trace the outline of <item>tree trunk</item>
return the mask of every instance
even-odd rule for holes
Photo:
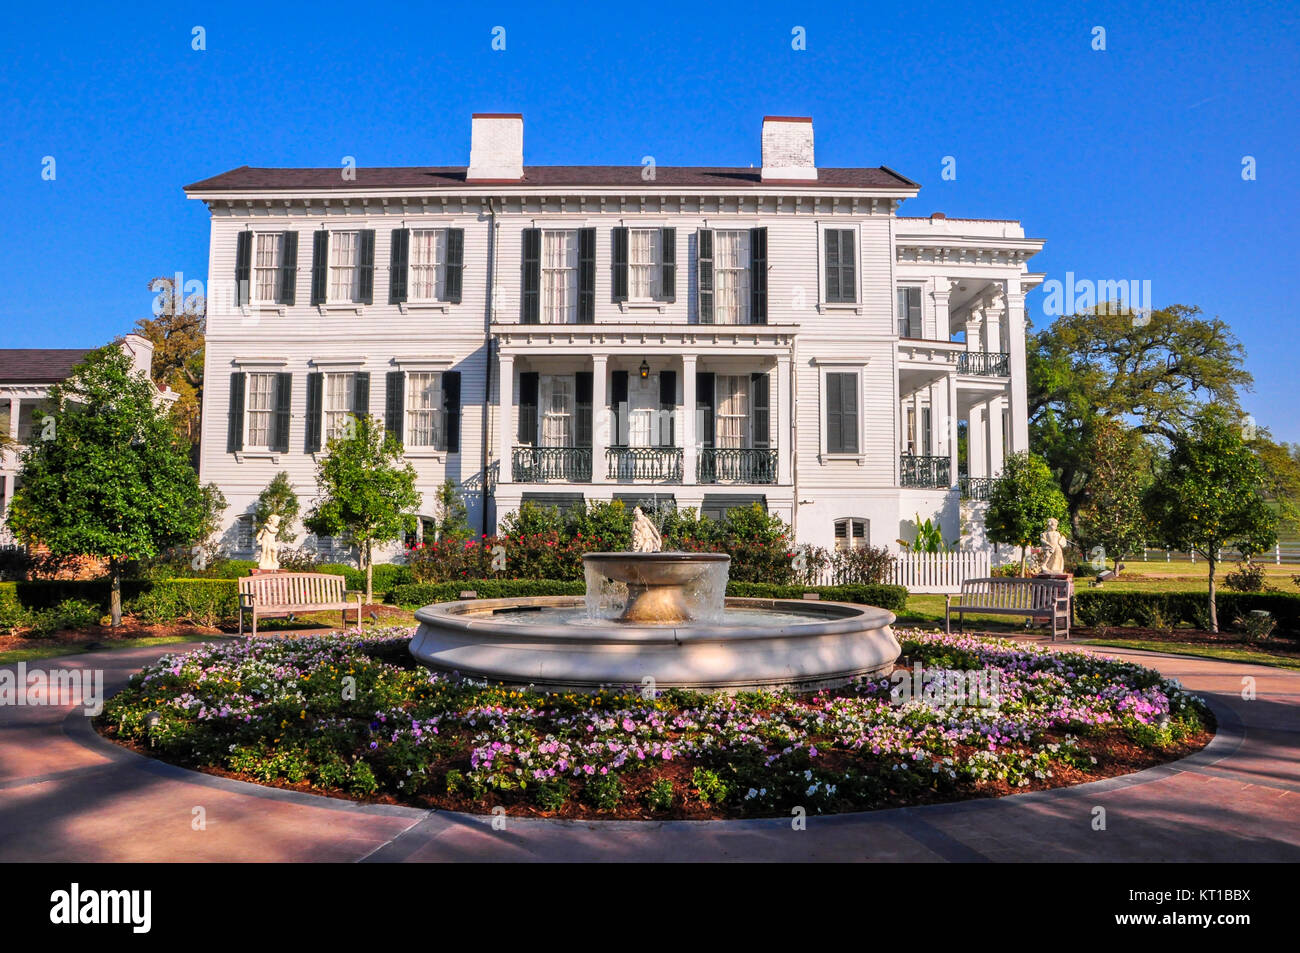
[[[110,562],[110,618],[112,627],[119,627],[122,623],[121,578],[120,564],[113,558]]]
[[[1214,552],[1206,553],[1208,566],[1209,614],[1211,631],[1218,634],[1219,630],[1217,615],[1215,574],[1217,562]]]
[[[1020,576],[1023,577],[1026,575],[1027,546],[1022,544],[1021,549],[1020,572]]]
[[[372,544],[368,539],[364,545],[363,549],[366,566],[366,584],[365,601],[367,605],[371,604],[373,600],[373,563]]]

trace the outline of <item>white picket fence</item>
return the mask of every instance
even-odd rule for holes
[[[896,554],[892,580],[894,584],[904,586],[912,593],[958,593],[964,579],[989,577],[991,570],[991,553],[987,551],[957,551],[936,553],[906,552]]]

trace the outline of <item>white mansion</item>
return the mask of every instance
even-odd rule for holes
[[[474,528],[491,533],[498,518],[528,500],[562,506],[610,498],[695,508],[714,516],[756,501],[792,524],[799,540],[825,546],[886,545],[911,537],[914,518],[936,517],[948,538],[983,546],[978,499],[1008,452],[1027,449],[1024,298],[1042,278],[1025,264],[1041,247],[1016,221],[902,217],[898,209],[920,186],[887,168],[816,168],[811,120],[769,116],[762,124],[762,168],[525,166],[521,115],[474,115],[469,167],[318,169],[238,168],[186,188],[211,210],[211,247],[201,479],[218,483],[229,500],[227,544],[251,549],[251,506],[277,471],[288,471],[305,503],[314,493],[315,460],[350,414],[373,414],[401,439],[429,508],[444,478],[462,485]],[[958,434],[964,421],[969,444],[959,464]]]

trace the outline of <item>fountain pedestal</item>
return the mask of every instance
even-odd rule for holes
[[[686,591],[709,573],[724,571],[730,562],[730,555],[716,553],[621,552],[617,553],[591,553],[583,556],[584,567],[606,578],[627,585],[627,595],[624,609],[615,621],[645,624],[677,624],[689,621],[692,617]],[[718,592],[719,605],[723,595]],[[721,589],[725,591],[725,577]]]

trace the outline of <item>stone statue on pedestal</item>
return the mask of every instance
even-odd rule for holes
[[[256,540],[258,548],[258,569],[264,571],[279,571],[277,535],[281,524],[281,517],[277,514],[271,514],[268,518],[266,523],[258,533]]]
[[[1049,518],[1046,531],[1042,534],[1041,541],[1045,549],[1041,572],[1059,574],[1064,573],[1065,567],[1064,555],[1065,549],[1071,542],[1058,530],[1059,522],[1056,518]]]
[[[632,551],[637,552],[660,552],[662,547],[662,538],[658,529],[639,507],[634,508],[632,532]]]

